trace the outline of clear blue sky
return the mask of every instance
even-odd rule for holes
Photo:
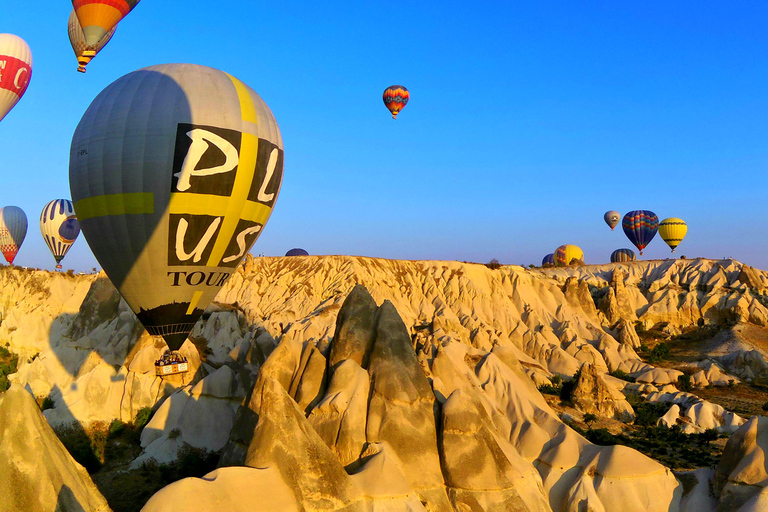
[[[393,2],[300,2],[143,0],[119,25],[116,36],[81,75],[68,40],[66,25],[71,6],[66,0],[45,3],[14,2],[3,8],[0,30],[22,36],[33,50],[33,77],[25,96],[0,124],[0,205],[22,206],[31,224],[16,263],[51,269],[54,263],[38,231],[39,212],[48,200],[69,196],[68,161],[72,133],[91,100],[112,81],[141,67],[170,62],[191,62],[223,69],[253,87],[270,106],[281,128],[285,147],[285,176],[274,213],[252,252],[278,256],[295,246],[314,254],[351,254],[402,259],[435,259],[532,264],[563,243],[581,245],[588,263],[606,262],[614,248],[632,247],[619,227],[612,233],[601,218],[605,210],[651,209],[661,218],[682,217],[690,230],[676,254],[717,258],[728,256],[768,270],[768,176],[768,2],[699,1]],[[411,92],[411,101],[394,122],[381,101],[382,91],[391,84],[404,84]],[[64,267],[83,271],[97,265],[81,235],[64,261]],[[666,258],[670,251],[658,235],[646,250],[644,258]]]

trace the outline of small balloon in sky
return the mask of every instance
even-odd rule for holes
[[[687,224],[682,219],[676,218],[667,218],[660,222],[659,227],[659,234],[671,249],[673,253],[677,247],[685,237],[687,233]]]
[[[41,213],[40,220],[40,229],[44,240],[48,246],[56,262],[56,268],[61,268],[60,263],[65,256],[80,233],[80,229],[72,203],[66,199],[56,199],[46,204]]]
[[[621,221],[621,216],[619,212],[611,210],[612,211],[607,211],[604,215],[604,220],[611,229],[613,231],[615,227]]]
[[[12,265],[17,254],[25,238],[28,226],[27,221],[27,217],[21,208],[14,206],[7,206],[0,209],[0,250],[8,263]]]
[[[625,234],[628,238],[639,250],[642,256],[644,248],[652,241],[658,231],[659,221],[657,216],[654,212],[645,210],[629,211],[624,217],[622,221],[622,227]]]
[[[383,100],[385,105],[392,114],[393,119],[396,119],[397,115],[405,106],[409,100],[409,91],[404,86],[398,85],[393,85],[386,89],[383,94]]]
[[[72,4],[82,29],[86,45],[91,46],[97,45],[100,40],[111,30],[138,4],[140,0],[72,0]]]
[[[94,45],[89,45],[86,43],[82,28],[77,17],[74,8],[70,14],[68,22],[68,34],[72,48],[78,61],[78,66],[77,71],[85,73],[85,67],[111,39],[117,27],[116,25],[111,29]]]
[[[29,84],[32,71],[32,53],[26,42],[14,34],[0,34],[0,119],[1,121],[16,104],[24,94]]]

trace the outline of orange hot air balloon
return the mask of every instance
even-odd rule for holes
[[[90,46],[86,44],[84,35],[75,11],[72,9],[68,22],[68,33],[71,45],[78,61],[78,67],[77,71],[85,73],[85,67],[109,41],[113,35],[117,27],[115,26],[102,37],[97,44]]]
[[[393,85],[386,89],[383,94],[383,99],[385,106],[391,111],[394,120],[398,114],[405,106],[409,100],[409,91],[404,86],[398,85]]]
[[[30,80],[32,69],[32,56],[30,48],[23,39],[14,34],[0,34],[0,121],[13,108],[25,92]]]
[[[97,45],[102,38],[139,3],[139,0],[72,0],[72,4],[83,31],[86,45],[91,46]]]

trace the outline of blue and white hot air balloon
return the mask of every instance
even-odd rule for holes
[[[40,222],[40,227],[42,235],[57,263],[56,268],[61,268],[60,262],[65,256],[81,231],[77,219],[72,202],[66,199],[56,199],[46,204],[41,213]]]

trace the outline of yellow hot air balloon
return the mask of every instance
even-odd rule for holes
[[[674,252],[677,247],[685,237],[687,233],[687,224],[682,219],[676,218],[668,218],[661,221],[658,228],[658,231],[661,237]]]
[[[87,45],[84,34],[77,17],[74,8],[70,14],[68,22],[68,33],[71,45],[78,61],[78,67],[77,71],[85,73],[85,67],[109,41],[116,30],[117,26],[108,31],[95,45]]]
[[[72,0],[72,4],[83,31],[86,45],[95,46],[111,30],[138,4],[140,0]]]
[[[233,273],[265,226],[279,194],[283,171],[283,143],[273,113],[255,91],[230,74],[208,67],[190,64],[164,64],[137,70],[113,82],[94,99],[73,134],[70,156],[70,185],[73,203],[84,237],[103,269],[150,334],[163,337],[171,350],[178,350],[214,296]],[[179,359],[170,359],[155,367],[160,375],[175,373]]]
[[[574,259],[583,261],[584,256],[582,250],[578,246],[570,244],[559,246],[554,254],[555,256],[555,262],[557,266],[568,266]]]

